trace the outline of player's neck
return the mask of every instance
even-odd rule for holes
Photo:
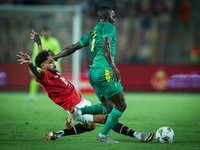
[[[99,22],[108,22],[103,19],[100,19]]]
[[[42,71],[48,71],[46,69],[42,69]]]

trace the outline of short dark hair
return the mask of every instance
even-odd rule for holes
[[[46,61],[48,56],[49,56],[49,52],[53,52],[50,50],[48,51],[44,50],[41,52],[36,56],[35,63],[37,67],[41,68],[41,64],[45,61]]]
[[[112,11],[112,9],[110,7],[106,6],[101,6],[98,11],[97,13],[99,16],[103,15],[107,12]]]

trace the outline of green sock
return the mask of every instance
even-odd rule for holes
[[[86,107],[81,108],[82,114],[82,115],[85,114],[99,115],[100,114],[107,114],[107,110],[104,106],[100,104],[95,104],[97,105],[94,105]]]
[[[34,97],[36,96],[39,86],[39,85],[35,80],[35,78],[32,78],[30,83],[29,92],[29,96]]]
[[[116,125],[120,117],[122,116],[123,112],[120,111],[115,108],[113,108],[108,118],[106,123],[103,128],[101,132],[101,134],[105,135],[109,135],[108,134],[112,128]]]

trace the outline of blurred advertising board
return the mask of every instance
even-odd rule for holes
[[[182,65],[130,65],[126,65],[122,64],[124,65],[117,65],[117,66],[120,71],[122,80],[121,82],[124,88],[124,91],[181,91],[200,91],[200,66]]]
[[[186,65],[148,65],[118,64],[117,67],[119,69],[121,77],[121,83],[124,87],[124,91],[142,91],[146,92],[151,91],[161,91],[194,92],[200,92],[200,66]],[[0,91],[29,91],[29,85],[31,77],[29,73],[28,65],[21,65],[14,63],[0,63]],[[80,78],[80,93],[95,93],[91,86],[88,80],[88,71],[81,73]],[[67,65],[62,65],[62,74],[67,80],[72,81],[72,76],[70,72],[66,73],[66,70],[70,71],[70,67],[66,66]]]

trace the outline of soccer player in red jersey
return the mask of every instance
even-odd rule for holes
[[[48,52],[43,50],[42,44],[39,35],[32,29],[31,39],[38,44],[39,53],[35,60],[36,66],[34,64],[31,60],[29,55],[19,52],[22,55],[16,55],[21,59],[17,60],[22,64],[28,64],[31,71],[36,76],[36,80],[40,85],[44,87],[47,92],[50,99],[68,111],[72,107],[82,108],[83,107],[91,106],[91,103],[83,98],[69,81],[68,81],[56,70],[56,66],[54,61],[51,56],[55,54],[50,51]],[[108,115],[90,115],[86,114],[81,116],[77,120],[81,122],[72,127],[56,132],[51,132],[45,136],[45,140],[54,140],[63,136],[78,134],[95,129],[96,125],[94,122],[99,123],[105,124],[107,119]],[[118,123],[112,128],[115,132],[137,138],[143,142],[148,142],[153,139],[147,134],[142,134],[134,131],[121,123]],[[43,70],[41,71],[36,69],[39,67]],[[66,124],[69,125],[69,122]]]

